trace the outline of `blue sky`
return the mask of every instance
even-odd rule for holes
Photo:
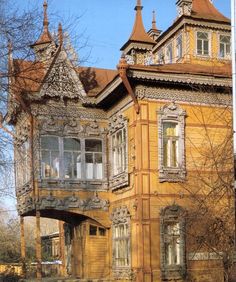
[[[103,68],[115,68],[120,58],[120,48],[126,41],[129,37],[133,26],[135,14],[134,8],[136,4],[136,0],[62,0],[48,0],[48,12],[61,16],[64,27],[68,19],[78,15],[79,19],[76,29],[78,35],[76,47],[82,45],[87,39],[87,48],[80,48],[79,53],[80,58],[85,57],[89,54],[89,58],[86,62],[86,65],[96,66]],[[146,30],[151,27],[152,15],[152,11],[155,10],[157,19],[157,27],[163,31],[173,22],[177,14],[175,4],[177,0],[142,0],[143,10],[143,19]],[[213,3],[224,15],[230,17],[230,0],[214,0]],[[42,6],[44,0],[15,0],[22,7],[28,4]]]

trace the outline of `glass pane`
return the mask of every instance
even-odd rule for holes
[[[202,40],[197,40],[197,54],[200,54],[198,55],[202,54]]]
[[[59,146],[58,137],[46,136],[42,136],[41,139],[41,147],[42,149],[53,150],[59,150]]]
[[[75,178],[76,178],[80,179],[81,177],[81,155],[79,152],[78,154],[74,154],[74,165],[75,163],[74,170],[74,174]]]
[[[95,152],[102,152],[102,141],[100,140],[87,139],[86,141],[85,139],[85,149],[86,151]]]
[[[93,154],[87,153],[86,155],[85,153],[86,169],[86,178],[89,179],[93,179],[93,166],[94,168],[93,161]]]
[[[168,165],[168,139],[164,139],[163,146],[163,163],[166,168]]]
[[[163,125],[164,136],[178,136],[177,133],[177,124],[172,122],[164,122]]]
[[[66,152],[64,154],[64,173],[65,173],[64,177],[67,178],[73,178],[73,168],[72,153]]]
[[[92,225],[90,225],[89,234],[94,236],[97,235],[97,227]]]
[[[171,160],[171,164],[173,167],[177,167],[177,141],[173,140],[172,142],[172,146],[171,153],[172,153],[171,158],[172,158]]]
[[[55,178],[59,177],[59,152],[57,151],[53,151],[55,152],[51,152],[51,167],[52,165],[51,172],[51,177]]]
[[[99,235],[101,236],[105,236],[106,232],[107,231],[103,228],[99,227]]]
[[[204,43],[204,55],[208,55],[209,53],[209,42],[205,40]]]
[[[81,149],[80,144],[80,140],[73,138],[64,138],[64,150],[75,151],[80,151]]]
[[[42,151],[42,176],[45,177],[50,177],[50,153],[47,151]]]

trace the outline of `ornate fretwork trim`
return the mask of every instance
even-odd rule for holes
[[[59,55],[52,68],[47,75],[47,77],[40,92],[40,97],[59,97],[60,99],[67,98],[71,99],[78,98],[83,102],[86,94],[77,74],[72,65],[67,58],[66,51],[62,50]]]
[[[39,202],[35,203],[32,197],[27,197],[23,199],[25,200],[19,200],[18,205],[18,213],[20,214],[24,214],[30,211],[32,211],[37,207],[38,210],[52,209],[61,210],[67,210],[73,208],[77,208],[81,210],[82,211],[94,210],[99,209],[106,211],[108,211],[109,205],[109,201],[104,199],[99,198],[97,193],[95,192],[93,197],[85,199],[81,199],[77,196],[73,195],[69,197],[62,198],[58,198],[52,195],[52,193],[51,193],[47,196],[40,197]]]
[[[121,114],[119,114],[121,113],[117,114],[110,118],[109,123],[109,129],[108,127],[109,133],[110,135],[117,131],[118,130],[122,128],[127,126],[127,122],[129,120]]]
[[[52,116],[58,119],[74,118],[77,119],[83,120],[106,119],[106,114],[103,110],[99,109],[94,109],[81,107],[81,105],[80,104],[72,103],[68,102],[66,106],[63,102],[57,101],[59,102],[49,102],[45,105],[39,105],[35,104],[31,105],[31,110],[34,115],[40,118],[42,118],[48,116]]]
[[[47,119],[41,119],[40,122],[40,133],[43,134],[55,134],[59,136],[63,135],[64,136],[73,135],[82,136],[80,137],[93,136],[102,136],[102,135],[106,134],[106,129],[100,127],[96,120],[94,120],[90,122],[83,125],[80,124],[79,119],[72,118],[68,118],[64,120],[59,120],[57,119],[52,116],[48,116]]]
[[[135,78],[148,80],[157,81],[169,82],[180,83],[184,83],[188,85],[195,85],[193,84],[204,85],[215,86],[230,87],[232,86],[231,79],[226,77],[218,78],[211,76],[196,75],[186,74],[183,77],[183,74],[176,74],[172,73],[170,74],[164,73],[160,73],[159,71],[158,76],[155,71],[151,72],[138,71],[134,70],[130,70],[129,73],[129,77],[133,77]]]
[[[130,218],[131,216],[128,210],[127,206],[121,206],[123,207],[118,207],[114,209],[113,210],[112,215],[111,213],[111,218],[113,225],[116,225],[122,223],[130,223]]]
[[[219,93],[212,93],[204,92],[203,90],[199,89],[199,91],[194,91],[180,90],[168,88],[162,88],[146,87],[140,85],[136,87],[136,95],[137,95],[139,99],[143,99],[162,100],[166,101],[166,100],[179,102],[196,103],[206,105],[218,105],[231,106],[232,104],[232,96],[229,92],[229,94]]]
[[[185,122],[186,112],[173,102],[174,103],[162,106],[158,112],[158,146],[159,168],[159,181],[162,182],[166,181],[171,182],[183,181],[186,175],[185,152]],[[179,137],[177,157],[178,161],[178,167],[164,167],[164,154],[163,133],[164,135],[163,128],[163,124],[165,121],[172,122],[176,122],[178,125],[178,137]]]

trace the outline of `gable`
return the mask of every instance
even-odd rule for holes
[[[50,67],[40,90],[40,97],[53,97],[62,99],[66,98],[71,99],[75,99],[77,98],[84,102],[86,94],[83,86],[73,66],[69,60],[65,51],[61,49],[56,56]]]

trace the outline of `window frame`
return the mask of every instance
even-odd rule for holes
[[[196,47],[195,51],[197,56],[202,57],[211,57],[211,33],[209,31],[203,30],[197,30],[195,36],[195,47]],[[204,42],[203,40],[205,39],[199,39],[198,36],[199,33],[207,34],[208,49],[208,53],[206,54],[204,54]],[[202,40],[201,47],[201,51],[199,54],[198,45],[198,40]]]
[[[114,207],[112,214],[111,213],[112,227],[112,266],[113,274],[114,278],[118,279],[129,279],[132,277],[131,260],[131,224],[130,219],[131,221],[131,216],[128,210],[127,206],[123,206],[115,208]],[[116,258],[118,242],[123,241],[121,240],[126,240],[127,252],[127,256],[126,258],[128,263],[125,265],[117,265],[117,258]],[[122,226],[127,226],[127,231],[126,236],[118,237],[115,236],[116,232],[116,228],[120,228]]]
[[[168,64],[172,64],[173,62],[173,46],[172,42],[170,43],[166,46],[166,62],[164,63]]]
[[[114,190],[119,189],[128,186],[129,182],[128,169],[128,119],[121,114],[117,114],[110,118],[109,127],[109,145],[110,167],[110,172],[109,185],[113,191]],[[113,138],[115,135],[116,137],[119,132],[122,132],[122,137],[125,130],[125,137],[121,145],[124,149],[123,155],[124,159],[124,168],[122,171],[115,173],[114,170],[114,161],[113,148],[114,150],[113,143]]]
[[[218,53],[219,51],[218,55],[220,59],[224,60],[227,59],[225,60],[229,59],[227,60],[231,59],[231,36],[228,34],[224,34],[222,33],[218,35],[218,46],[219,48]],[[226,43],[222,43],[224,44],[224,56],[221,56],[221,37],[228,37],[229,39],[229,45],[230,51],[229,53],[225,52],[226,50]]]
[[[40,137],[40,176],[42,180],[48,181],[52,180],[55,181],[59,180],[70,181],[79,181],[77,182],[84,181],[103,181],[105,178],[105,164],[106,160],[104,154],[104,141],[102,138],[94,137],[83,137],[83,138],[75,136],[62,136],[46,134],[41,134]],[[58,138],[59,146],[59,176],[57,177],[43,177],[42,164],[42,138],[45,137],[56,137]],[[64,153],[68,150],[64,150],[64,139],[76,139],[80,141],[81,163],[81,178],[75,178],[77,177],[70,178],[66,178],[65,175],[65,164]],[[97,140],[101,142],[102,150],[101,149],[102,161],[102,178],[86,178],[85,155],[86,154],[85,149],[85,140]]]
[[[186,275],[186,229],[185,231],[186,225],[185,214],[186,214],[185,210],[178,205],[174,204],[172,206],[168,206],[161,209],[160,214],[160,244],[161,244],[160,248],[161,254],[160,253],[161,261],[161,275],[163,280],[170,279],[184,279]],[[169,264],[167,261],[168,253],[168,246],[170,241],[173,247],[174,243],[173,236],[175,240],[178,236],[179,242],[179,255],[178,262]],[[179,235],[172,234],[168,234],[167,231],[168,227],[178,224],[179,228]],[[172,254],[173,255],[174,251]]]
[[[164,105],[157,111],[158,129],[158,158],[159,182],[180,182],[185,180],[186,175],[185,152],[185,125],[186,111],[184,110],[178,105],[174,103]],[[178,150],[177,154],[178,166],[172,167],[165,166],[164,159],[164,124],[168,122],[178,124]]]
[[[177,60],[181,59],[183,56],[183,37],[182,33],[178,35],[176,39],[176,56]]]

